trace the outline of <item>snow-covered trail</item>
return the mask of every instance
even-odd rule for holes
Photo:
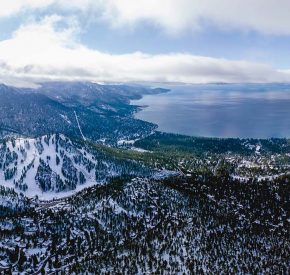
[[[76,119],[79,130],[82,137],[85,142],[86,140],[85,136],[84,136],[80,126],[79,121],[75,110],[74,112]]]

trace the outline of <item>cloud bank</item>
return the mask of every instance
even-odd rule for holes
[[[191,29],[194,30],[202,30],[205,25],[210,24],[224,30],[230,30],[255,31],[266,34],[285,35],[290,35],[290,15],[289,17],[290,4],[290,0],[221,0],[217,1],[209,0],[116,0],[8,0],[0,0],[1,6],[0,13],[0,17],[10,16],[25,11],[46,10],[44,9],[53,7],[56,11],[77,11],[79,15],[83,12],[86,16],[91,13],[91,17],[107,21],[112,27],[121,27],[125,25],[129,25],[133,26],[143,21],[147,21],[166,30],[169,33],[177,34],[178,32]]]
[[[0,41],[0,81],[11,85],[30,86],[34,83],[53,80],[83,80],[99,82],[172,82],[195,83],[222,82],[290,82],[290,73],[286,71],[279,71],[267,65],[243,61],[233,61],[200,56],[196,56],[184,53],[176,53],[160,55],[151,55],[139,52],[128,54],[114,55],[90,49],[78,42],[77,38],[78,28],[73,20],[67,21],[63,18],[56,15],[44,18],[41,22],[34,22],[20,27],[8,40]],[[66,22],[66,27],[59,28],[59,22]]]

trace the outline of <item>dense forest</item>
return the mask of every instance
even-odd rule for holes
[[[3,271],[25,271],[29,274],[40,273],[54,273],[58,271],[69,273],[121,274],[154,273],[158,274],[195,273],[274,273],[287,274],[289,270],[289,230],[290,226],[289,211],[289,177],[283,177],[271,182],[267,181],[259,182],[253,180],[246,183],[231,180],[225,171],[220,171],[219,176],[181,178],[171,177],[165,180],[155,181],[138,178],[134,179],[116,178],[105,186],[93,187],[86,189],[72,197],[45,203],[34,201],[18,212],[16,206],[11,206],[10,214],[0,219],[1,237],[1,257],[6,266],[0,266]]]

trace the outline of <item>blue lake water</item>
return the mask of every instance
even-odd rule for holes
[[[141,100],[135,100],[131,103],[135,105],[147,106],[135,115],[136,118],[155,123],[159,126],[160,131],[196,136],[221,137],[258,138],[283,137],[290,137],[290,84],[231,84],[229,85],[211,85],[171,86],[163,87],[171,89],[168,93],[144,96]]]

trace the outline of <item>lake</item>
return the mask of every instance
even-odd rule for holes
[[[131,104],[145,106],[141,111],[135,114],[136,118],[151,122],[157,124],[160,131],[196,136],[217,137],[263,138],[278,137],[290,137],[290,84],[233,84],[227,85],[211,84],[209,85],[196,85],[164,86],[164,88],[169,88],[170,92],[162,94],[150,95],[146,95],[142,99],[132,101]]]

